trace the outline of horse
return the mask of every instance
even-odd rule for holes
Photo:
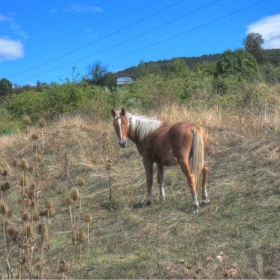
[[[185,122],[179,122],[172,125],[168,125],[162,121],[132,114],[121,108],[121,111],[111,110],[111,114],[113,118],[113,125],[118,138],[120,147],[125,148],[127,145],[127,137],[136,145],[138,151],[142,157],[146,175],[147,197],[146,203],[151,204],[153,197],[152,193],[153,177],[153,166],[155,162],[157,166],[157,180],[159,187],[159,194],[161,202],[165,200],[164,183],[164,167],[169,166],[180,165],[182,171],[186,178],[191,191],[193,212],[198,212],[199,204],[197,197],[197,190],[199,183],[202,183],[202,206],[209,204],[206,187],[208,175],[208,168],[204,163],[204,155],[205,151],[206,135],[204,131],[201,127]]]

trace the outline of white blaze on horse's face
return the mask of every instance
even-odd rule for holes
[[[113,110],[111,111],[114,118],[113,124],[115,129],[115,131],[119,139],[119,145],[123,148],[125,148],[127,145],[127,141],[126,139],[129,131],[129,127],[126,116],[125,115],[125,111],[126,110],[122,109],[120,114],[118,114]]]

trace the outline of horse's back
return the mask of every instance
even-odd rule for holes
[[[192,128],[195,127],[193,124],[185,122],[178,122],[170,127],[168,134],[169,139],[173,142],[179,141],[178,142],[184,141],[182,142],[184,142],[188,140],[192,140],[193,136]]]

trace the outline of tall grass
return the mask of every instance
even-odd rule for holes
[[[99,119],[93,120],[84,116],[65,117],[43,126],[32,124],[28,127],[29,133],[21,132],[0,138],[1,155],[0,159],[1,175],[1,249],[4,257],[0,263],[0,272],[4,278],[36,278],[40,279],[73,278],[87,279],[98,278],[189,278],[193,279],[206,278],[279,278],[280,245],[279,240],[280,225],[279,218],[280,179],[279,172],[279,127],[280,119],[277,104],[277,88],[258,87],[253,89],[248,88],[243,97],[225,101],[227,97],[216,99],[216,105],[192,101],[187,104],[155,107],[145,114],[169,122],[188,121],[203,126],[207,131],[208,137],[206,162],[209,167],[209,196],[211,204],[194,215],[189,207],[190,193],[183,175],[178,167],[165,168],[166,203],[160,203],[158,191],[154,186],[155,204],[144,208],[145,190],[145,174],[141,158],[131,141],[126,149],[120,149],[111,121]],[[37,245],[27,245],[19,238],[24,234],[35,239]],[[33,208],[22,202],[28,199],[36,202]],[[10,188],[3,192],[5,182],[9,182]],[[30,165],[34,166],[34,172],[27,171]],[[21,162],[24,158],[28,163],[28,167]],[[111,192],[111,204],[109,195],[108,181]],[[9,213],[10,208],[13,212],[13,218]]]

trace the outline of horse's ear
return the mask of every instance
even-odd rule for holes
[[[122,107],[120,115],[125,116],[126,114],[126,110],[123,108]]]
[[[115,110],[113,108],[111,111],[111,115],[115,118],[116,114]]]

